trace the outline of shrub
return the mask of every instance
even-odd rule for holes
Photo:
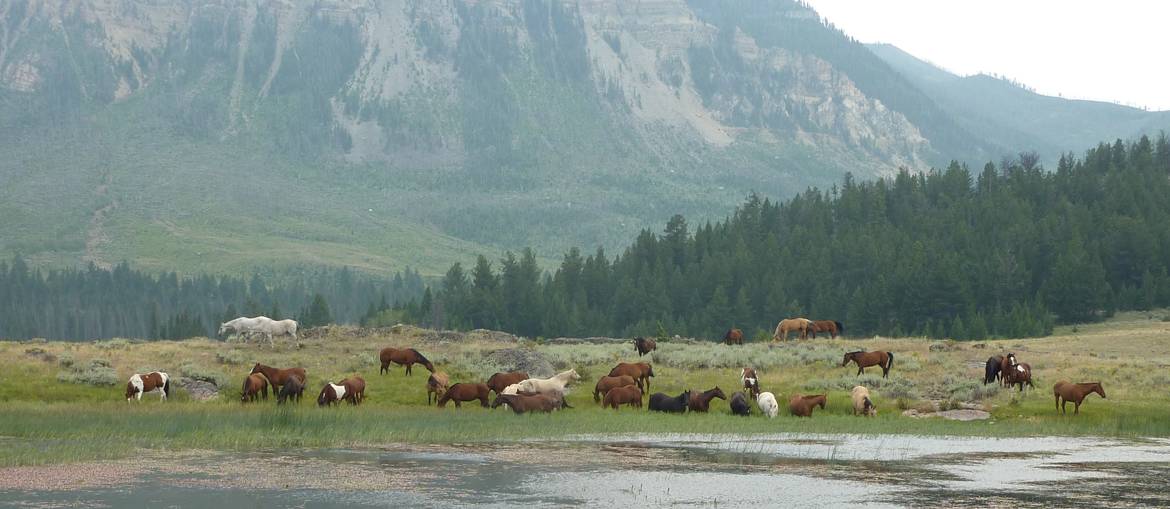
[[[232,350],[224,350],[216,353],[216,359],[220,364],[237,365],[243,365],[248,364],[250,360],[248,353],[240,350],[230,349]]]
[[[192,379],[206,381],[214,384],[219,388],[223,388],[229,386],[229,380],[227,376],[221,372],[192,364],[185,364],[180,367],[180,371],[182,375]]]
[[[118,384],[119,380],[116,372],[110,365],[108,361],[101,359],[92,359],[87,367],[83,368],[79,368],[75,366],[68,370],[59,372],[56,377],[58,381],[66,383],[82,384],[98,386],[113,386]]]
[[[74,366],[74,360],[72,354],[68,352],[64,352],[58,356],[58,363],[60,367],[67,368]]]
[[[113,339],[102,341],[95,341],[95,346],[96,346],[102,349],[123,349],[130,345],[130,340],[123,338],[113,338]]]

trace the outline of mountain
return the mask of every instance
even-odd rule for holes
[[[884,44],[870,44],[869,49],[910,80],[913,84],[973,135],[997,145],[1037,151],[1044,161],[1055,162],[1063,153],[1076,152],[1104,140],[1129,139],[1170,129],[1170,111],[1153,112],[1106,102],[1067,99],[1042,95],[1010,81],[982,74],[959,76],[917,58],[892,45]]]

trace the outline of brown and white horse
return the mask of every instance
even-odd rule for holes
[[[317,401],[319,406],[326,406],[334,404],[340,404],[341,401],[347,401],[352,405],[360,404],[364,398],[365,381],[359,375],[341,380],[338,384],[326,383],[319,395]]]
[[[164,372],[153,372],[146,374],[134,374],[130,377],[126,387],[125,395],[128,403],[133,397],[140,401],[143,394],[157,390],[160,392],[160,401],[165,401],[169,395],[170,391],[170,378],[168,374]]]

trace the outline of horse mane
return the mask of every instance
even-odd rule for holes
[[[420,360],[423,364],[430,363],[430,361],[417,350],[413,348],[408,349],[415,354]]]
[[[864,350],[859,350],[857,351],[847,352],[846,355],[852,355],[856,354],[865,353],[867,352]]]

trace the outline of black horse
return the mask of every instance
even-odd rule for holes
[[[736,415],[747,416],[751,414],[751,406],[743,392],[737,392],[732,395],[729,403],[732,413]]]
[[[1001,376],[1001,366],[1003,361],[1003,357],[998,355],[990,356],[987,361],[985,369],[985,376],[983,381],[984,385],[996,382]]]
[[[690,389],[675,397],[671,397],[663,393],[656,393],[651,396],[649,400],[649,410],[677,413],[681,413],[687,410],[691,394]]]
[[[294,376],[290,376],[280,390],[278,394],[277,403],[282,404],[289,401],[299,402],[304,391],[304,387],[298,377]]]

